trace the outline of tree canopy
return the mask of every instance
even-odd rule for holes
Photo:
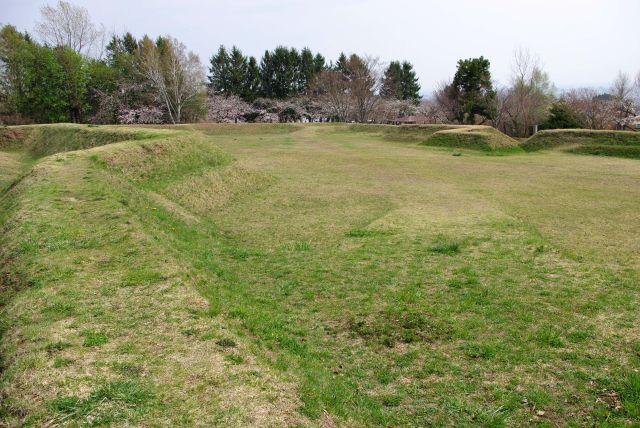
[[[407,61],[391,61],[384,74],[381,90],[382,97],[403,100],[407,100],[418,103],[421,98],[419,92],[421,88],[412,64]]]
[[[476,115],[482,116],[491,119],[495,111],[495,101],[496,93],[492,84],[490,68],[490,61],[482,56],[478,58],[471,58],[458,61],[457,70],[449,89],[452,98],[457,101],[457,110],[456,114],[457,118],[460,122],[474,123]]]

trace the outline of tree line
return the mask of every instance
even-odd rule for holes
[[[323,90],[318,83],[325,72],[339,73],[346,84],[364,83],[360,72],[371,73],[367,77],[368,86],[359,90],[376,91],[375,96],[407,100],[417,103],[420,98],[416,74],[409,62],[392,62],[386,71],[382,87],[378,88],[378,70],[357,68],[356,64],[365,64],[357,55],[342,55],[334,62],[327,62],[324,56],[307,48],[299,50],[282,46],[266,51],[260,60],[252,56],[245,56],[239,48],[221,46],[210,59],[207,75],[198,57],[175,38],[163,36],[152,39],[147,35],[138,40],[130,33],[106,37],[104,31],[92,23],[87,10],[61,0],[57,6],[43,6],[41,20],[35,25],[39,40],[7,24],[0,29],[0,115],[4,122],[57,122],[136,123],[179,122],[200,120],[207,117],[207,96],[237,97],[248,104],[260,99],[282,100],[304,96],[319,95]],[[364,118],[361,105],[359,117]]]
[[[539,58],[527,50],[519,48],[515,50],[512,62],[513,72],[509,85],[501,85],[492,79],[489,60],[483,57],[460,60],[452,81],[441,83],[434,93],[434,98],[422,104],[421,112],[428,121],[446,123],[487,124],[495,127],[510,136],[527,137],[536,129],[580,128],[601,129],[626,129],[640,112],[640,71],[634,80],[626,73],[620,72],[608,89],[601,90],[587,88],[558,91],[541,65]]]
[[[37,38],[10,25],[0,27],[0,123],[92,122],[97,123],[177,123],[204,120],[217,122],[272,121],[347,121],[389,123],[410,122],[484,124],[491,125],[510,135],[522,137],[529,135],[535,126],[550,128],[556,127],[623,128],[640,110],[640,73],[635,80],[623,73],[619,74],[609,89],[603,91],[587,88],[559,93],[535,55],[520,49],[514,53],[512,78],[503,86],[492,78],[490,60],[484,57],[461,59],[451,80],[441,83],[430,98],[421,99],[421,87],[412,64],[407,61],[392,61],[386,65],[374,57],[341,53],[335,61],[328,61],[321,53],[281,46],[265,51],[261,58],[245,55],[240,48],[220,46],[210,58],[207,67],[181,41],[169,36],[135,38],[131,33],[107,36],[104,28],[93,23],[86,9],[60,0],[56,5],[43,7],[35,29]]]

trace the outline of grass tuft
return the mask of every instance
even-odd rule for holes
[[[394,232],[387,230],[381,230],[359,229],[353,229],[345,233],[345,236],[354,238],[369,237],[375,237],[392,235]]]
[[[460,253],[462,248],[462,244],[460,242],[454,241],[450,239],[443,236],[439,236],[436,241],[429,246],[428,249],[430,252],[435,253],[449,255],[454,255]]]
[[[108,336],[103,332],[92,330],[86,330],[81,333],[84,337],[83,347],[94,347],[101,346],[108,343]]]
[[[158,272],[152,270],[146,269],[136,269],[128,272],[123,276],[122,281],[122,286],[147,286],[152,285],[164,279],[162,275]]]
[[[235,341],[229,338],[224,338],[217,341],[216,342],[217,345],[221,347],[226,348],[236,347],[237,345]]]
[[[562,339],[561,334],[554,326],[545,325],[536,331],[535,335],[535,339],[539,344],[556,348],[563,347],[565,342]]]

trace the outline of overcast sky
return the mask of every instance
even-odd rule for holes
[[[509,80],[513,50],[520,45],[538,55],[556,86],[562,88],[586,86],[606,87],[619,70],[634,74],[640,71],[640,0],[404,0],[321,0],[316,2],[299,0],[237,0],[233,1],[163,0],[75,0],[74,3],[86,7],[95,21],[104,24],[108,30],[118,32],[131,31],[135,36],[169,34],[181,40],[205,62],[220,44],[238,46],[247,54],[260,58],[264,50],[284,45],[300,48],[307,46],[333,60],[342,51],[377,56],[382,60],[406,59],[414,64],[425,94],[430,92],[437,83],[452,76],[458,59],[483,55],[490,59],[494,78],[505,84]],[[0,22],[16,25],[20,30],[32,30],[44,0],[0,0]]]

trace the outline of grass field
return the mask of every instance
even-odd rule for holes
[[[535,151],[543,149],[554,148],[575,153],[621,157],[640,159],[640,132],[604,130],[566,129],[564,130],[545,130],[537,133],[524,142],[522,147],[528,151]]]
[[[344,125],[197,125],[165,128],[71,127],[25,128],[0,140],[0,273],[2,304],[2,361],[0,425],[53,426],[526,426],[638,426],[640,422],[640,161],[631,159],[577,155],[561,151],[506,151],[497,157],[485,150],[421,145],[416,129],[395,134],[387,128]]]

